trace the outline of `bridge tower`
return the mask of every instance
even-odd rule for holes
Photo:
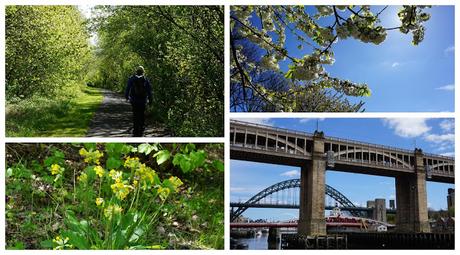
[[[402,232],[430,232],[430,228],[428,220],[427,198],[426,185],[426,172],[423,160],[423,153],[421,149],[415,149],[414,166],[415,170],[415,174],[402,175],[396,177],[396,228]]]
[[[300,187],[300,200],[298,229],[298,233],[302,235],[326,235],[326,224],[324,215],[325,209],[325,181],[326,161],[324,147],[325,136],[323,132],[315,131],[313,138],[312,159],[311,161],[306,161],[301,168]]]

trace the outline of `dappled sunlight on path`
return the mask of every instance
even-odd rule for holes
[[[132,113],[131,106],[123,97],[123,96],[115,92],[109,90],[101,89],[101,91],[104,95],[104,98],[98,110],[94,115],[89,126],[87,137],[132,137]],[[162,127],[152,125],[146,119],[146,128],[143,136],[151,137],[166,136],[170,136],[168,132]]]

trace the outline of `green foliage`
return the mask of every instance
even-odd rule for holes
[[[93,29],[98,35],[98,42],[94,67],[95,71],[91,74],[92,83],[96,86],[107,88],[118,91],[123,91],[129,78],[134,72],[136,66],[141,65],[145,67],[147,76],[153,87],[153,104],[149,110],[153,119],[159,122],[164,122],[173,133],[178,136],[223,136],[223,112],[224,57],[223,7],[211,6],[97,6],[99,15],[92,20]]]
[[[90,118],[100,102],[100,91],[86,88],[85,84],[122,92],[136,65],[143,65],[153,86],[154,101],[148,112],[152,122],[161,123],[176,136],[223,136],[224,122],[224,51],[223,6],[99,6],[93,20],[86,20],[76,6],[7,6],[5,19],[6,39],[6,92],[8,121],[7,130],[9,136],[84,136]],[[88,28],[98,35],[97,45],[90,45]],[[89,97],[94,98],[91,102],[83,101]]]
[[[5,26],[6,49],[5,53],[6,63],[5,67],[6,81],[6,97],[9,102],[20,100],[38,95],[50,98],[70,83],[77,81],[81,81],[84,74],[83,70],[89,57],[88,34],[86,30],[83,17],[76,6],[18,6],[10,5],[6,7]]]
[[[223,248],[223,174],[212,168],[205,169],[206,162],[221,162],[223,155],[221,150],[219,158],[204,158],[194,156],[193,179],[180,173],[174,177],[170,161],[178,152],[190,155],[203,155],[203,151],[216,152],[212,146],[200,145],[198,150],[194,144],[183,145],[141,144],[137,146],[120,143],[109,143],[105,144],[37,145],[8,144],[7,149],[6,193],[7,245],[8,249],[23,249],[34,248],[51,249],[135,249],[194,248]],[[149,148],[158,148],[159,154],[145,153]],[[210,208],[204,204],[215,204]],[[122,164],[113,164],[118,160]],[[211,181],[216,178],[220,181]]]
[[[423,10],[428,6],[403,6],[398,13],[401,25],[394,28],[386,28],[382,26],[379,16],[387,7],[374,12],[369,5],[356,6],[289,6],[232,6],[231,21],[231,78],[231,106],[236,111],[359,111],[364,103],[352,104],[345,97],[367,97],[372,94],[367,85],[333,77],[327,72],[325,66],[334,64],[333,44],[349,38],[378,45],[386,39],[387,31],[399,29],[402,33],[412,33],[414,46],[423,41],[425,29],[423,23],[429,20],[430,15]],[[308,53],[298,58],[286,45],[287,34],[296,38],[298,49],[309,48]],[[289,70],[284,73],[279,67],[279,63],[289,63]],[[265,52],[264,57],[255,56],[254,52]]]

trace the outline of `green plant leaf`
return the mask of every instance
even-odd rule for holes
[[[218,170],[222,172],[224,171],[224,163],[222,161],[218,160],[214,160],[212,163],[213,166]]]
[[[170,158],[170,152],[167,150],[160,150],[162,151],[158,151],[153,157],[156,157],[157,164],[160,165],[166,161]]]
[[[109,157],[106,162],[106,168],[109,169],[117,169],[122,165],[122,161],[120,159],[113,157]]]

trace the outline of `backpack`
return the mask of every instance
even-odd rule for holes
[[[144,77],[139,77],[141,78],[136,77],[133,82],[133,89],[132,87],[133,96],[137,98],[146,98],[147,96],[146,81]]]

